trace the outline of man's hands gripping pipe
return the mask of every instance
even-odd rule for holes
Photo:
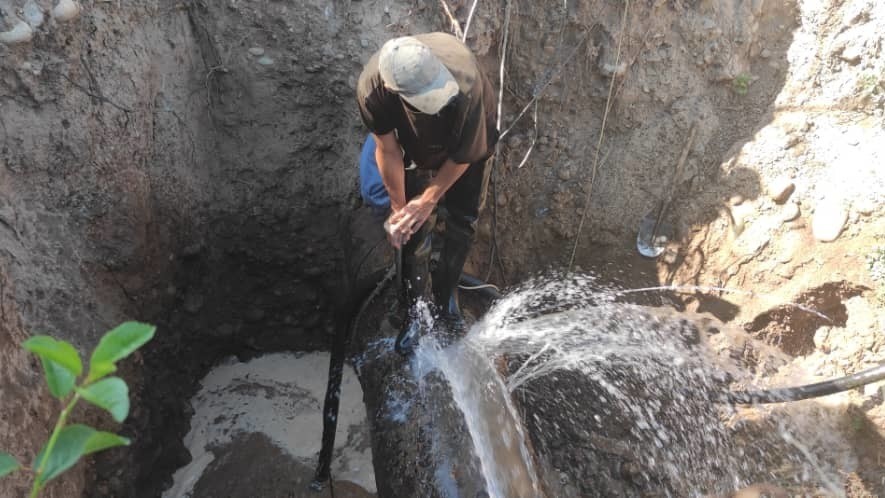
[[[393,212],[384,224],[384,227],[391,245],[397,249],[401,249],[406,244],[413,234],[419,230],[432,213],[436,205],[436,202],[426,200],[423,195],[407,203],[402,209]]]
[[[392,246],[399,249],[416,233],[427,220],[444,194],[464,173],[470,167],[469,163],[458,164],[450,159],[443,164],[421,194],[406,202],[404,171],[402,153],[394,133],[390,133],[382,136],[375,135],[376,147],[376,160],[382,179],[391,201],[391,213],[384,225],[389,240]]]

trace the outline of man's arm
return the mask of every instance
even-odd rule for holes
[[[421,194],[408,202],[401,210],[395,210],[389,219],[392,230],[392,241],[400,240],[404,243],[425,223],[436,205],[446,192],[464,173],[470,167],[469,163],[459,164],[449,159],[441,166],[436,175]]]
[[[406,204],[404,168],[402,152],[394,132],[381,135],[373,135],[376,144],[375,157],[381,178],[390,198],[391,210],[397,214]]]

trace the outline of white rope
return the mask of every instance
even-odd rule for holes
[[[466,41],[467,36],[471,23],[478,1],[479,0],[474,0],[468,15],[467,22],[466,20],[464,31],[462,37],[462,42]]]
[[[534,130],[533,134],[532,141],[522,160],[517,167],[517,169],[521,169],[528,159],[535,146],[538,136],[538,109],[539,103],[537,100],[534,105],[533,116]]]
[[[477,290],[489,288],[493,289],[498,292],[501,292],[500,288],[495,285],[491,284],[484,284],[482,285],[471,286],[459,285],[459,289],[468,290]]]

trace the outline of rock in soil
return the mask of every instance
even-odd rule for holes
[[[841,202],[830,199],[826,199],[816,206],[812,222],[812,230],[814,235],[817,240],[825,242],[830,242],[836,240],[843,230],[848,219],[848,213],[844,206]]]

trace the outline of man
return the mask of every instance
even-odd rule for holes
[[[446,313],[460,317],[456,291],[461,272],[472,243],[488,177],[488,162],[498,138],[495,122],[495,99],[491,84],[482,72],[474,56],[459,39],[444,33],[430,33],[391,39],[371,58],[361,74],[357,87],[357,99],[362,119],[371,132],[370,138],[375,142],[374,157],[381,180],[389,198],[390,213],[385,224],[390,243],[397,249],[402,248],[404,278],[412,302],[428,294],[431,237],[437,204],[445,208],[446,215],[440,259],[432,278],[433,301]]]

